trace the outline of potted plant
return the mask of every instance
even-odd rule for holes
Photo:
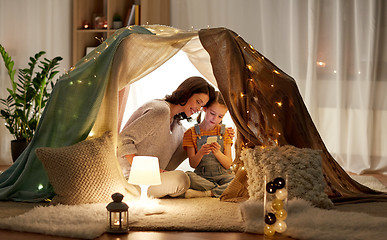
[[[113,15],[113,27],[114,29],[118,29],[122,27],[122,25],[123,25],[121,16],[117,13]]]
[[[18,70],[17,80],[15,80],[15,75],[14,62],[0,43],[0,51],[11,82],[11,88],[7,88],[8,94],[8,98],[0,98],[0,106],[2,106],[0,113],[0,117],[5,120],[5,125],[9,132],[14,136],[15,140],[11,141],[12,157],[14,162],[31,140],[38,125],[41,114],[49,98],[50,92],[54,85],[53,78],[59,71],[55,71],[63,57],[58,56],[50,60],[46,58],[39,61],[39,58],[46,53],[42,50],[29,59],[29,67]],[[34,72],[36,66],[38,70]]]

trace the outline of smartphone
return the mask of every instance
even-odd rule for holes
[[[207,138],[207,142],[205,143],[210,144],[214,142],[217,142],[217,136],[212,136]]]

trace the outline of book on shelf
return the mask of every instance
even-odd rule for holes
[[[133,4],[130,10],[130,13],[127,22],[127,26],[134,25],[140,25],[140,5],[138,4]]]

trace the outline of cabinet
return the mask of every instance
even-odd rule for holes
[[[72,44],[72,66],[83,57],[85,56],[87,47],[95,47],[97,46],[116,31],[113,27],[113,18],[117,13],[121,18],[125,27],[126,25],[127,18],[134,3],[140,5],[139,12],[140,24],[155,24],[170,25],[170,0],[86,0],[73,0],[73,5]],[[103,23],[96,26],[95,21],[98,18]]]

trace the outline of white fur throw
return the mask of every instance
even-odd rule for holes
[[[264,180],[265,175],[273,177],[288,175],[288,200],[297,197],[309,201],[314,205],[321,208],[332,208],[333,204],[324,191],[325,183],[322,171],[320,151],[316,150],[304,148],[302,149],[287,145],[285,146],[273,146],[262,148],[258,146],[253,149],[244,149],[241,153],[241,159],[244,163],[248,178],[248,189],[250,200],[263,200],[265,191]]]

